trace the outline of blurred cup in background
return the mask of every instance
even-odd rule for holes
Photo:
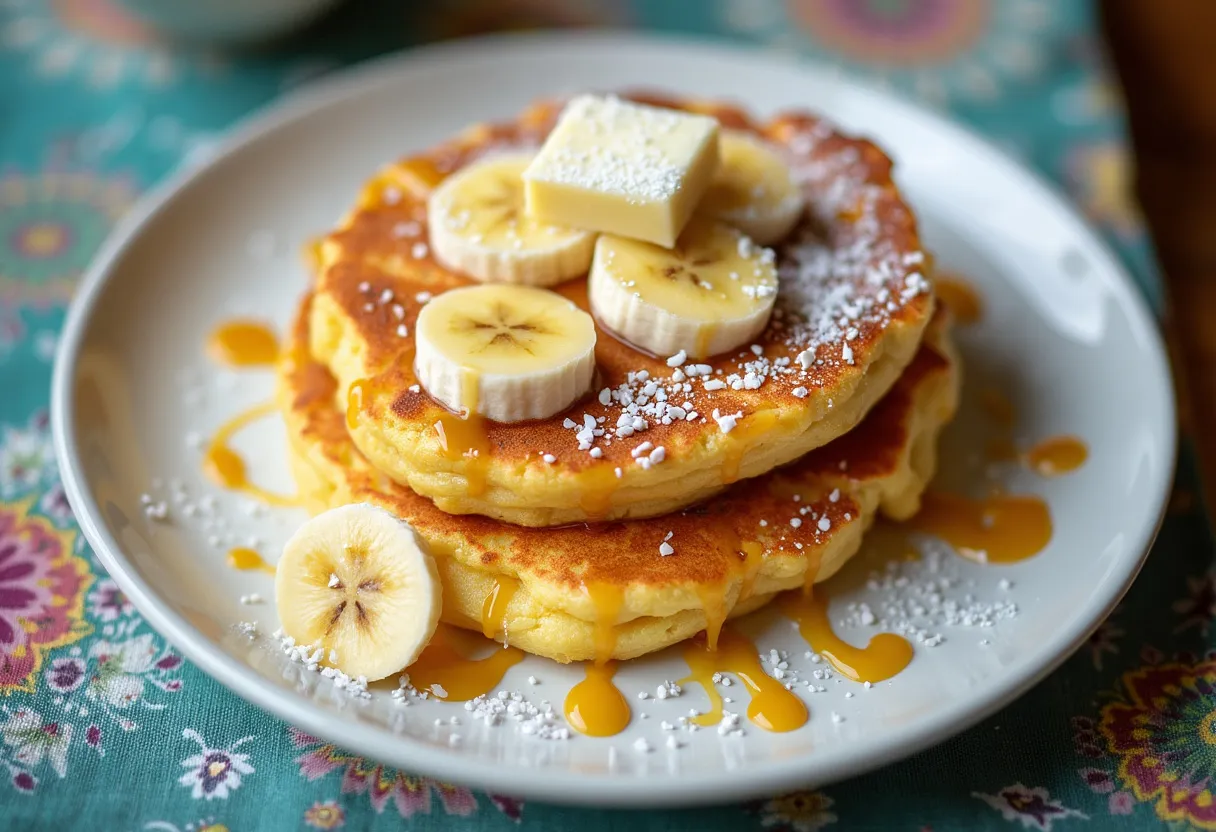
[[[336,4],[339,0],[199,0],[195,2],[179,0],[115,0],[129,13],[162,35],[177,40],[211,45],[245,44],[268,40],[302,27]]]

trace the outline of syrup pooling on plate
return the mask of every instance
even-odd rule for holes
[[[801,634],[811,648],[829,661],[836,670],[853,681],[877,683],[895,676],[909,664],[914,652],[911,643],[901,636],[891,633],[880,633],[872,637],[865,648],[856,647],[846,642],[833,632],[829,616],[829,598],[819,592],[795,591],[786,593],[778,602],[782,612],[797,622]]]
[[[226,561],[229,566],[240,571],[260,571],[273,575],[276,571],[274,566],[266,562],[258,552],[250,548],[244,547],[236,547],[228,551]]]
[[[218,484],[227,489],[241,491],[270,505],[279,506],[297,505],[297,498],[266,491],[248,480],[246,461],[228,443],[235,434],[253,422],[277,412],[277,406],[271,402],[250,409],[234,416],[217,430],[206,451],[203,461],[204,471]],[[279,344],[274,332],[262,323],[246,320],[233,320],[220,324],[208,338],[208,352],[218,362],[232,366],[244,367],[273,365],[279,356]]]
[[[926,494],[920,512],[907,523],[910,529],[939,537],[951,545],[960,555],[982,563],[1010,563],[1024,560],[1037,554],[1045,548],[1052,539],[1053,527],[1049,508],[1042,498],[1032,495],[997,495],[984,498],[970,498],[955,494],[937,492]]]
[[[208,353],[219,363],[237,367],[272,366],[279,355],[279,343],[274,331],[264,324],[256,321],[239,319],[222,323],[213,330],[208,339]]]
[[[204,471],[219,485],[228,489],[242,492],[272,506],[289,507],[298,505],[298,497],[275,493],[262,488],[249,480],[246,463],[243,457],[229,445],[230,440],[249,424],[278,412],[275,403],[269,402],[247,409],[228,420],[214,434],[203,458]]]
[[[760,663],[755,644],[729,626],[720,633],[716,650],[710,650],[703,635],[686,642],[683,655],[691,674],[680,683],[696,682],[704,689],[710,701],[710,709],[691,720],[699,726],[717,726],[724,718],[724,702],[713,679],[714,673],[731,673],[743,683],[751,697],[747,711],[748,718],[760,727],[773,732],[792,731],[804,725],[808,718],[808,709],[800,698],[785,688],[783,684],[766,673]]]
[[[572,688],[565,700],[564,711],[571,726],[582,733],[594,736],[609,736],[617,734],[627,726],[631,719],[631,710],[626,699],[612,681],[617,663],[609,660],[616,647],[616,621],[624,601],[623,589],[615,585],[595,583],[584,587],[592,603],[595,613],[594,625],[596,660],[585,664],[585,679]]]
[[[475,635],[454,627],[441,625],[416,661],[406,669],[410,684],[418,691],[427,693],[440,700],[457,702],[470,700],[489,693],[496,688],[509,668],[519,663],[524,657],[523,650],[494,643],[492,652],[480,658],[472,658],[472,654],[487,646],[483,640]]]
[[[1088,447],[1079,437],[1065,435],[1047,438],[1034,445],[1025,455],[1028,466],[1034,471],[1043,476],[1052,477],[1068,473],[1080,468],[1088,458]]]
[[[506,626],[506,614],[509,604],[520,588],[519,581],[506,576],[499,576],[494,581],[492,588],[486,596],[482,607],[481,620],[482,630],[485,637],[493,639],[502,639],[505,644],[508,638]]]
[[[574,729],[586,735],[600,737],[618,734],[627,727],[631,719],[631,710],[627,701],[612,680],[618,664],[614,661],[586,663],[586,677],[572,688],[566,698],[564,709],[567,720]]]
[[[994,388],[988,388],[981,392],[980,405],[985,414],[997,429],[996,435],[988,440],[985,456],[992,462],[1005,462],[1020,461],[1032,471],[1046,477],[1054,477],[1075,471],[1088,460],[1088,447],[1081,438],[1070,435],[1053,436],[1040,441],[1025,452],[1020,452],[1011,434],[1016,417],[1014,406],[1006,394]]]
[[[1050,508],[1043,499],[1034,495],[1010,495],[998,486],[988,497],[979,499],[948,493],[929,493],[924,496],[920,512],[908,522],[909,528],[942,538],[964,557],[983,563],[1012,563],[1034,556],[1047,546],[1054,534]],[[990,462],[1020,462],[1041,476],[1055,476],[1075,470],[1084,464],[1089,452],[1084,442],[1073,436],[1050,437],[1025,452],[1019,450],[1013,438],[1016,410],[1008,395],[998,388],[985,388],[979,396],[979,406],[996,431],[986,444],[986,455]]]

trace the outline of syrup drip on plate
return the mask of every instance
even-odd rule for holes
[[[986,448],[986,457],[993,462],[1005,462],[1020,461],[1030,470],[1044,477],[1054,477],[1075,471],[1088,460],[1088,448],[1084,441],[1078,437],[1067,435],[1055,436],[1042,440],[1023,453],[1018,448],[1013,439],[1012,430],[1015,419],[1015,411],[1012,403],[1005,394],[998,390],[990,388],[983,391],[980,398],[980,405],[986,415],[997,429],[996,435],[989,439]]]
[[[998,495],[976,499],[948,493],[927,493],[924,498],[920,512],[907,523],[910,529],[939,537],[947,542],[961,555],[981,563],[1013,563],[1032,557],[1044,549],[1052,539],[1053,527],[1049,508],[1043,499],[1032,495]]]
[[[982,297],[972,284],[959,276],[951,274],[942,274],[935,277],[933,282],[936,296],[949,308],[958,322],[965,325],[976,323],[982,319],[984,308]]]
[[[594,583],[585,587],[595,609],[594,641],[596,660],[585,665],[586,678],[571,689],[564,702],[564,712],[569,724],[579,732],[592,736],[612,736],[623,730],[631,721],[631,709],[624,696],[612,681],[617,665],[611,658],[616,646],[616,620],[624,601],[623,590],[615,585]]]
[[[224,488],[245,493],[272,506],[291,507],[299,504],[299,497],[273,493],[249,481],[245,460],[228,443],[240,431],[250,424],[277,412],[274,403],[266,403],[249,409],[231,418],[218,429],[210,442],[203,459],[204,470],[211,479]]]
[[[510,603],[521,587],[516,579],[503,575],[498,577],[483,601],[481,620],[482,631],[485,637],[496,640],[501,638],[504,644],[507,640],[506,615]]]
[[[725,627],[720,634],[716,651],[709,649],[704,636],[699,636],[685,643],[683,656],[691,672],[680,684],[695,682],[704,689],[710,701],[710,709],[691,720],[700,726],[713,726],[721,722],[724,711],[723,699],[712,679],[715,673],[731,673],[741,681],[751,697],[747,710],[748,719],[765,730],[776,732],[792,731],[804,725],[809,717],[807,707],[800,698],[785,688],[783,684],[766,673],[760,663],[754,643],[730,627]]]
[[[564,710],[567,721],[575,730],[590,736],[612,736],[624,730],[631,720],[631,709],[624,696],[612,681],[617,665],[614,660],[602,663],[596,662],[586,664],[586,678],[571,689],[565,700]]]
[[[279,354],[279,344],[275,333],[266,325],[258,321],[246,320],[233,320],[220,324],[208,337],[208,352],[219,363],[237,367],[269,366],[274,364]]]
[[[405,670],[414,689],[426,692],[436,699],[453,702],[466,701],[487,694],[496,688],[509,668],[523,660],[524,654],[522,650],[493,643],[493,651],[479,658],[473,658],[472,654],[480,652],[489,645],[481,637],[456,628],[441,624],[416,661]]]
[[[854,681],[877,683],[895,676],[909,664],[914,652],[911,643],[901,636],[890,633],[880,633],[872,637],[866,647],[858,648],[846,642],[833,632],[828,612],[829,599],[816,592],[794,591],[781,596],[777,607],[786,615],[797,622],[801,634],[811,648],[828,661],[838,672]]]
[[[1082,440],[1074,436],[1056,436],[1040,441],[1025,454],[1026,463],[1032,470],[1045,477],[1054,477],[1069,473],[1081,467],[1088,458],[1088,448]]]
[[[232,548],[227,554],[226,561],[229,566],[240,571],[260,571],[273,575],[277,572],[274,566],[266,562],[258,552],[250,548],[242,547]]]

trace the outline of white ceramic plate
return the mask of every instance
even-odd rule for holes
[[[236,132],[208,164],[175,177],[128,218],[93,264],[66,324],[52,393],[56,447],[71,503],[98,556],[146,617],[190,659],[239,695],[310,732],[404,769],[528,798],[585,804],[648,805],[726,801],[839,779],[896,760],[965,728],[1024,692],[1081,644],[1128,588],[1153,538],[1170,482],[1175,449],[1174,414],[1166,364],[1153,321],[1116,260],[1067,206],[1031,175],[961,129],[883,93],[777,58],[715,46],[615,35],[517,37],[448,44],[379,62],[329,81],[261,115]],[[746,101],[761,115],[786,106],[810,107],[880,142],[898,161],[898,175],[943,266],[970,275],[988,303],[985,322],[961,332],[969,395],[942,448],[943,479],[960,488],[980,481],[975,390],[994,384],[1008,388],[1018,409],[1017,436],[1026,441],[1066,432],[1084,436],[1092,456],[1080,472],[1050,481],[1013,471],[1010,486],[1046,496],[1055,519],[1055,539],[1037,558],[1008,567],[983,567],[949,556],[940,568],[958,581],[946,595],[1017,603],[1020,614],[986,629],[934,626],[947,640],[933,649],[920,648],[908,671],[870,691],[831,681],[826,693],[806,695],[812,718],[802,730],[774,736],[750,725],[745,737],[723,738],[711,730],[679,735],[685,747],[669,751],[660,725],[706,703],[698,689],[664,702],[634,700],[635,720],[618,738],[547,742],[521,736],[510,727],[473,726],[460,706],[431,702],[401,709],[382,693],[369,702],[353,702],[321,680],[233,632],[235,623],[256,618],[265,633],[275,628],[273,606],[241,606],[242,593],[273,594],[269,576],[232,571],[208,535],[255,536],[271,554],[304,516],[288,509],[250,517],[245,498],[216,491],[204,481],[188,432],[207,433],[239,409],[270,396],[270,373],[234,373],[209,367],[200,349],[211,326],[234,314],[260,314],[284,325],[307,282],[296,251],[308,236],[331,226],[375,167],[472,122],[509,115],[538,95],[640,85]],[[223,529],[180,515],[170,525],[146,522],[138,501],[156,479],[181,479],[192,500],[214,493]],[[280,426],[269,420],[239,438],[259,480],[289,490]],[[503,686],[560,703],[581,670],[532,658],[512,670]],[[686,673],[680,658],[666,654],[625,665],[616,679],[629,696]],[[789,649],[793,665],[810,675],[804,644],[786,620],[762,614],[747,624],[761,648]],[[833,582],[835,619],[849,601],[866,599],[864,560]],[[455,713],[467,718],[460,729],[432,724]],[[870,630],[845,626],[843,636],[864,643]],[[658,747],[653,754],[634,750],[642,736]],[[452,730],[462,733],[462,745],[448,747]]]

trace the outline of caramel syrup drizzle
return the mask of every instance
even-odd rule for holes
[[[584,587],[595,607],[594,642],[596,659],[585,665],[585,678],[571,689],[564,702],[564,711],[568,722],[577,731],[592,736],[612,736],[623,730],[631,720],[631,709],[625,697],[612,681],[618,664],[610,659],[616,646],[616,620],[623,605],[624,593],[620,587],[608,584],[593,583]]]
[[[1032,471],[1044,477],[1055,477],[1077,470],[1087,461],[1089,453],[1086,443],[1078,437],[1070,435],[1053,436],[1042,440],[1024,452],[1020,452],[1012,438],[1012,431],[1016,416],[1013,404],[1004,393],[996,389],[990,388],[983,390],[980,397],[981,409],[996,428],[996,435],[988,440],[986,449],[988,460],[995,462],[1006,462],[1019,461]]]
[[[488,459],[492,451],[486,428],[486,419],[476,412],[479,394],[479,379],[475,371],[465,368],[462,377],[462,398],[466,406],[463,413],[457,415],[443,408],[433,426],[443,457],[452,462],[463,461],[468,496],[477,497],[485,493]],[[373,398],[387,382],[385,375],[355,380],[347,390],[346,421],[348,431],[353,431],[359,427],[361,416]],[[413,373],[413,349],[406,351],[395,360],[395,368],[408,367],[404,376],[394,381],[397,386],[408,387],[416,383]]]
[[[914,652],[912,644],[900,635],[889,633],[880,633],[873,636],[864,648],[858,648],[844,641],[833,631],[829,616],[829,599],[818,592],[794,591],[785,594],[778,600],[778,609],[798,624],[800,633],[809,646],[823,657],[841,674],[856,682],[878,683],[897,675],[911,662]]]
[[[750,721],[768,731],[783,732],[795,730],[805,724],[808,718],[808,709],[800,698],[786,689],[782,683],[767,674],[760,664],[755,644],[729,626],[720,632],[716,650],[710,650],[704,634],[685,643],[683,654],[691,673],[680,684],[697,683],[704,689],[710,701],[710,709],[692,719],[700,726],[712,726],[720,723],[724,714],[724,702],[713,680],[714,673],[729,672],[740,680],[751,696],[746,713]]]
[[[472,658],[470,654],[481,651],[488,643],[478,636],[448,625],[441,624],[419,658],[405,670],[414,688],[442,701],[463,702],[487,694],[498,686],[506,672],[525,658],[524,652],[518,648],[494,644],[494,650],[480,658]]]
[[[266,490],[250,481],[245,461],[242,456],[229,445],[232,438],[251,423],[276,413],[276,407],[272,401],[247,409],[228,420],[216,431],[203,457],[203,467],[206,474],[219,485],[227,489],[242,492],[272,506],[285,507],[299,506],[299,496],[280,494]]]
[[[1082,440],[1074,436],[1063,435],[1048,438],[1039,442],[1026,452],[1024,458],[1027,465],[1034,471],[1044,477],[1055,477],[1074,471],[1081,467],[1088,459],[1088,447]]]
[[[970,498],[950,493],[937,492],[925,494],[920,512],[907,523],[910,529],[939,537],[951,545],[960,555],[980,563],[1014,563],[1036,555],[1046,547],[1052,538],[1053,526],[1049,508],[1043,499],[1032,495],[995,495],[984,498]]]
[[[219,363],[235,367],[272,366],[279,356],[279,342],[273,330],[263,323],[251,320],[236,319],[219,324],[208,337],[207,353]]]
[[[496,640],[501,639],[504,644],[508,641],[506,617],[509,605],[520,589],[520,581],[505,575],[496,577],[492,587],[483,600],[481,615],[482,632],[485,637]]]
[[[260,571],[272,575],[276,573],[275,566],[267,563],[257,551],[246,547],[236,547],[229,550],[226,557],[226,561],[229,566],[240,571]]]
[[[746,415],[726,437],[727,444],[720,474],[722,485],[728,485],[737,481],[742,460],[751,445],[753,440],[771,431],[779,419],[777,411],[760,411]]]

